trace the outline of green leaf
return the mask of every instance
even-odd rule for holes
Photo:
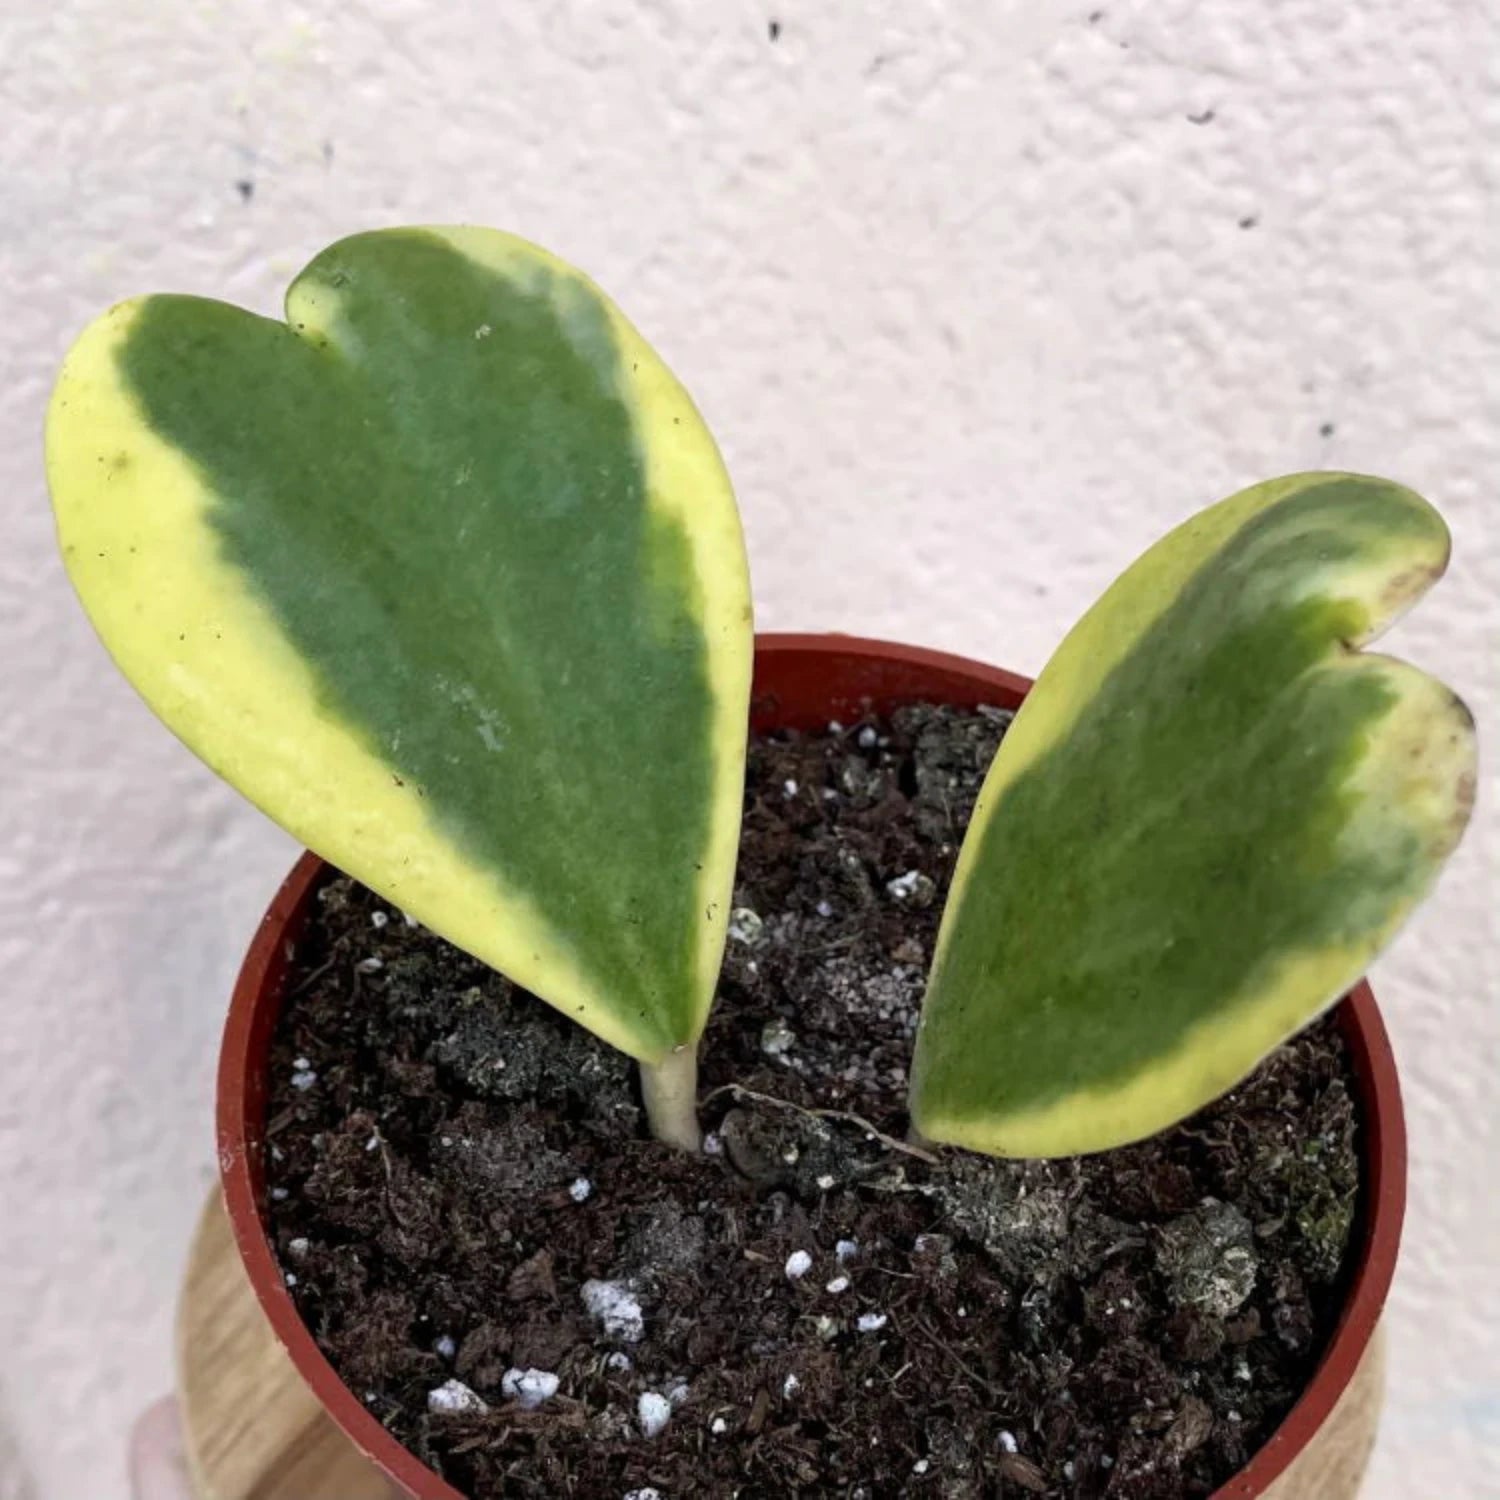
[[[63,551],[76,588],[108,649],[154,710],[200,756],[303,842],[419,919],[637,1057],[651,1062],[696,1039],[704,1024],[722,953],[738,834],[753,635],[743,545],[730,485],[713,442],[686,393],[618,310],[582,275],[528,243],[489,230],[436,228],[357,235],[322,252],[289,288],[286,324],[207,299],[156,295],[120,305],[89,328],[67,358],[48,414],[47,463]]]
[[[1074,628],[1041,675],[996,756],[967,835],[943,923],[917,1044],[912,1087],[913,1120],[926,1137],[1003,1155],[1051,1156],[1103,1149],[1154,1133],[1215,1098],[1345,991],[1428,889],[1465,826],[1476,780],[1472,719],[1445,686],[1402,662],[1358,651],[1442,574],[1449,536],[1437,512],[1410,491],[1381,480],[1343,474],[1303,474],[1253,487],[1201,513],[1150,549]]]

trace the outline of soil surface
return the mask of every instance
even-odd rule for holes
[[[906,1069],[925,974],[957,845],[1007,715],[917,708],[814,736],[780,735],[752,747],[741,869],[723,982],[702,1053],[707,1152],[695,1159],[645,1140],[632,1066],[583,1031],[343,878],[322,889],[272,1054],[270,1205],[276,1246],[299,1309],[344,1380],[404,1443],[467,1495],[679,1500],[685,1497],[1054,1497],[1144,1500],[1205,1496],[1244,1465],[1307,1384],[1340,1304],[1359,1182],[1349,1059],[1331,1022],[1314,1025],[1226,1099],[1149,1143],[1089,1158],[1028,1164],[916,1152],[904,1142]]]

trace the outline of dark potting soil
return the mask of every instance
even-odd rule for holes
[[[1309,1380],[1340,1304],[1359,1179],[1349,1059],[1331,1021],[1310,1028],[1225,1099],[1151,1142],[1084,1159],[1014,1164],[951,1151],[934,1160],[904,1143],[906,1070],[924,978],[957,845],[1007,715],[917,708],[816,736],[780,735],[753,745],[735,912],[720,995],[703,1047],[702,1103],[710,1150],[696,1159],[645,1139],[632,1066],[574,1025],[342,878],[322,889],[273,1050],[269,1177],[275,1244],[300,1311],[344,1381],[399,1439],[469,1497],[754,1497],[1028,1496],[1148,1500],[1209,1495],[1263,1442]]]

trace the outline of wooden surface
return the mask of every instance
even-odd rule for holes
[[[202,1213],[191,1252],[178,1318],[178,1380],[184,1442],[199,1500],[399,1500],[398,1494],[325,1417],[276,1340],[256,1302],[237,1253],[217,1191]],[[1266,1495],[1265,1500],[1355,1500],[1377,1428],[1384,1382],[1385,1351],[1383,1334],[1378,1331],[1352,1383],[1318,1440]]]
[[[194,1238],[178,1313],[177,1340],[178,1391],[184,1447],[198,1500],[396,1500],[397,1493],[326,1417],[275,1338],[256,1301],[237,1252],[219,1194],[215,1190],[201,1216]]]
[[[1330,1420],[1290,1469],[1268,1490],[1265,1500],[1350,1500],[1358,1494],[1376,1436],[1384,1393],[1386,1358],[1384,1326],[1377,1329],[1354,1376]]]

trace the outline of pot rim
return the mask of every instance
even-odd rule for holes
[[[237,1247],[257,1299],[299,1374],[340,1429],[385,1475],[418,1500],[467,1500],[399,1442],[340,1380],[301,1319],[276,1262],[264,1216],[264,1131],[267,1092],[266,1059],[282,999],[282,986],[312,891],[325,865],[317,855],[304,852],[282,884],[258,926],[235,984],[220,1051],[216,1105],[218,1158],[223,1196]],[[1318,1368],[1290,1412],[1242,1471],[1213,1493],[1211,1500],[1251,1500],[1264,1494],[1314,1438],[1345,1392],[1372,1338],[1393,1277],[1405,1208],[1407,1164],[1405,1125],[1395,1059],[1374,995],[1363,979],[1340,1002],[1337,1013],[1351,1053],[1359,1091],[1362,1183],[1357,1259],[1344,1306]],[[854,717],[868,699],[888,706],[925,697],[972,703],[988,697],[1014,708],[1032,684],[1027,678],[952,654],[841,634],[761,633],[757,637],[752,719],[759,725],[810,727],[846,712]],[[827,679],[834,660],[840,685],[831,691]]]

